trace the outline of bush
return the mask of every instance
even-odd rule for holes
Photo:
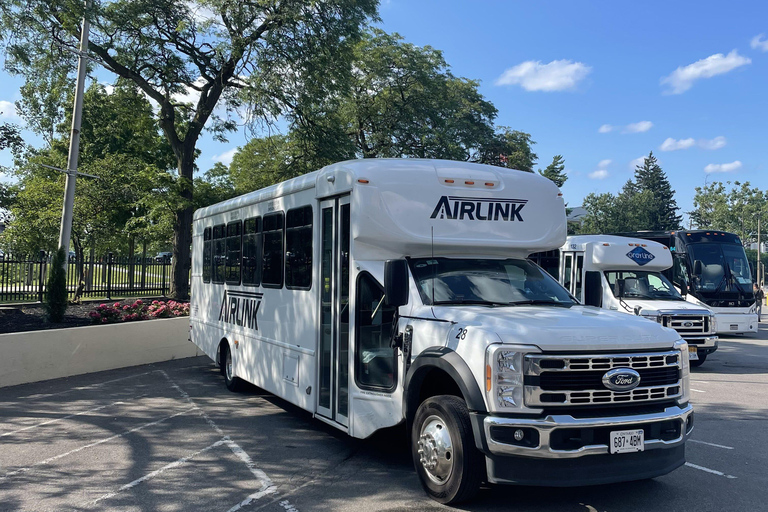
[[[107,304],[102,304],[88,314],[94,324],[102,324],[143,320],[154,318],[169,318],[189,315],[189,303],[178,302],[171,300],[167,302],[154,300],[148,307],[141,300],[137,300],[131,304],[121,305],[118,301],[111,305]]]
[[[68,294],[66,286],[66,270],[65,268],[66,256],[63,248],[59,248],[55,254],[51,263],[49,271],[46,289],[46,300],[45,307],[49,322],[57,323],[62,322],[68,305]]]

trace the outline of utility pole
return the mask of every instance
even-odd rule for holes
[[[78,59],[78,69],[70,143],[66,173],[65,191],[59,242],[59,248],[64,248],[65,258],[65,269],[69,254],[69,247],[71,235],[76,182],[79,153],[79,144],[85,79],[87,65],[86,56],[88,48],[89,30],[89,23],[86,13],[83,18]],[[86,11],[90,6],[91,0],[86,0]]]
[[[756,281],[760,289],[762,289],[761,276],[761,246],[760,225],[761,217],[762,216],[758,215],[758,222],[757,245],[757,251],[756,274]]]

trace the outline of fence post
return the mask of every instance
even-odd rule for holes
[[[109,251],[107,261],[107,288],[106,295],[108,300],[111,300],[111,296],[112,274],[112,267],[113,253]]]
[[[38,296],[38,300],[42,303],[44,300],[44,279],[45,275],[44,271],[44,267],[46,255],[45,251],[41,250],[39,253],[40,260],[39,271]]]
[[[163,259],[163,264],[162,262],[163,270],[163,281],[159,288],[161,288],[163,293],[163,297],[167,297],[168,296],[165,292],[165,269],[166,265],[165,263],[165,259]]]

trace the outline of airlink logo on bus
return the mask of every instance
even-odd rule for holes
[[[249,328],[249,329],[258,330],[258,325],[257,314],[262,300],[263,294],[250,292],[225,290],[218,319],[224,322]]]
[[[466,219],[470,220],[493,221],[503,220],[524,222],[520,212],[529,200],[517,199],[487,198],[481,198],[450,196],[442,196],[438,202],[430,218],[434,219],[438,217],[441,219],[462,220]]]

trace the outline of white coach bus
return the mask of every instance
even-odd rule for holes
[[[675,331],[640,318],[582,305],[541,268],[526,260],[530,253],[560,248],[567,237],[564,203],[554,183],[534,174],[462,162],[406,159],[347,161],[198,211],[194,215],[191,323],[191,340],[220,365],[227,387],[234,390],[242,379],[269,391],[356,438],[406,422],[416,470],[427,493],[442,504],[470,499],[482,482],[539,485],[573,486],[643,479],[665,474],[685,463],[685,442],[693,427],[687,345]]]

